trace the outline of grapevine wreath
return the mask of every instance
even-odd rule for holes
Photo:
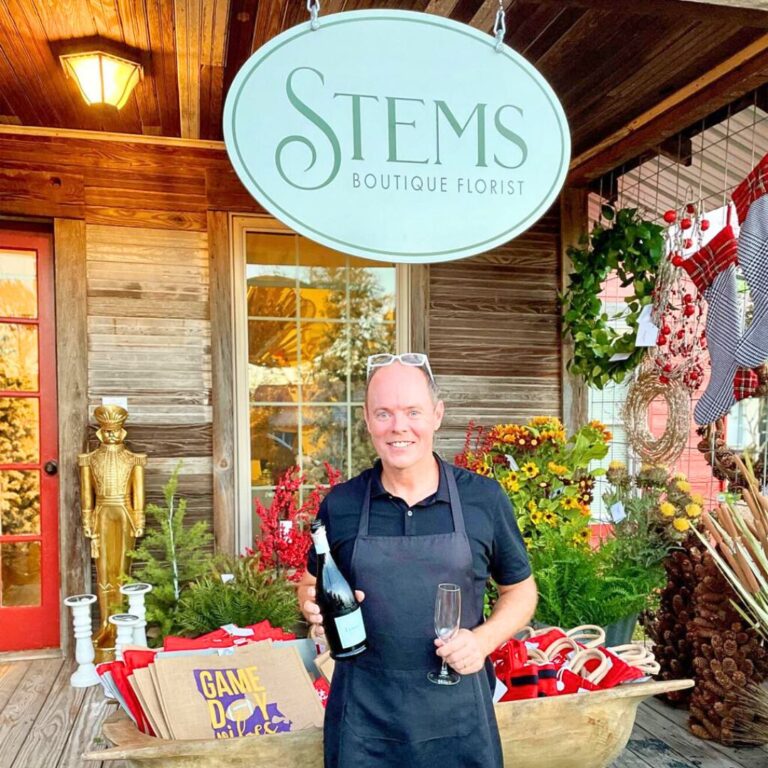
[[[663,227],[642,219],[637,210],[627,208],[616,211],[611,206],[602,206],[602,217],[608,224],[596,223],[588,239],[584,238],[579,248],[569,246],[568,253],[573,269],[569,277],[569,284],[561,299],[563,310],[563,332],[573,339],[573,356],[568,365],[570,372],[583,378],[588,385],[601,389],[610,381],[620,383],[627,373],[638,367],[647,349],[635,345],[639,317],[644,307],[652,303],[657,271],[665,252]],[[604,310],[600,296],[604,282],[612,272],[616,272],[622,288],[631,287],[632,293],[624,298],[626,309],[613,319]],[[615,327],[618,319],[622,327]]]

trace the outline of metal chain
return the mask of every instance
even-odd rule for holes
[[[499,53],[503,44],[503,39],[506,31],[505,16],[505,12],[502,0],[499,0],[499,7],[497,11],[496,17],[493,30],[495,35],[496,42],[495,49]]]
[[[319,0],[307,0],[306,6],[310,16],[310,24],[312,30],[317,30],[319,26],[318,18],[320,9],[320,4]]]

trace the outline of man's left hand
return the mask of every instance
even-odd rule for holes
[[[462,675],[466,675],[476,673],[484,667],[485,657],[478,638],[471,630],[461,628],[454,638],[446,643],[438,638],[434,641],[437,648],[437,655],[444,659],[455,671]]]

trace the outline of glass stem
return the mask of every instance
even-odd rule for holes
[[[443,659],[440,673],[440,677],[445,677],[448,675],[447,668],[447,663],[445,659]]]

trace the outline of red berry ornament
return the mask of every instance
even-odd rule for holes
[[[680,223],[681,228],[684,230],[690,229],[692,225],[692,220],[689,218],[683,218]]]
[[[677,215],[675,211],[670,209],[666,211],[663,215],[664,221],[670,224],[676,222]]]
[[[669,379],[667,376],[661,375],[659,377],[659,382],[663,384],[667,384],[669,383]]]
[[[690,203],[686,205],[686,212],[689,214],[695,214],[696,210],[696,208],[694,204]]]
[[[675,254],[671,259],[671,263],[676,267],[680,267],[683,265],[684,259],[679,254]]]
[[[702,219],[700,222],[700,227],[702,231],[706,231],[708,230],[710,226],[710,222],[706,219]]]
[[[692,316],[695,312],[695,309],[693,305],[689,304],[687,304],[684,308],[683,312],[684,316],[688,317]]]
[[[657,344],[658,346],[662,346],[666,345],[667,341],[667,339],[664,335],[660,334],[657,340]]]
[[[691,294],[690,293],[686,293],[683,298],[684,302],[688,304],[692,303],[693,299]]]
[[[683,242],[683,246],[686,250],[691,248],[693,244],[693,240],[690,238],[686,238]]]

